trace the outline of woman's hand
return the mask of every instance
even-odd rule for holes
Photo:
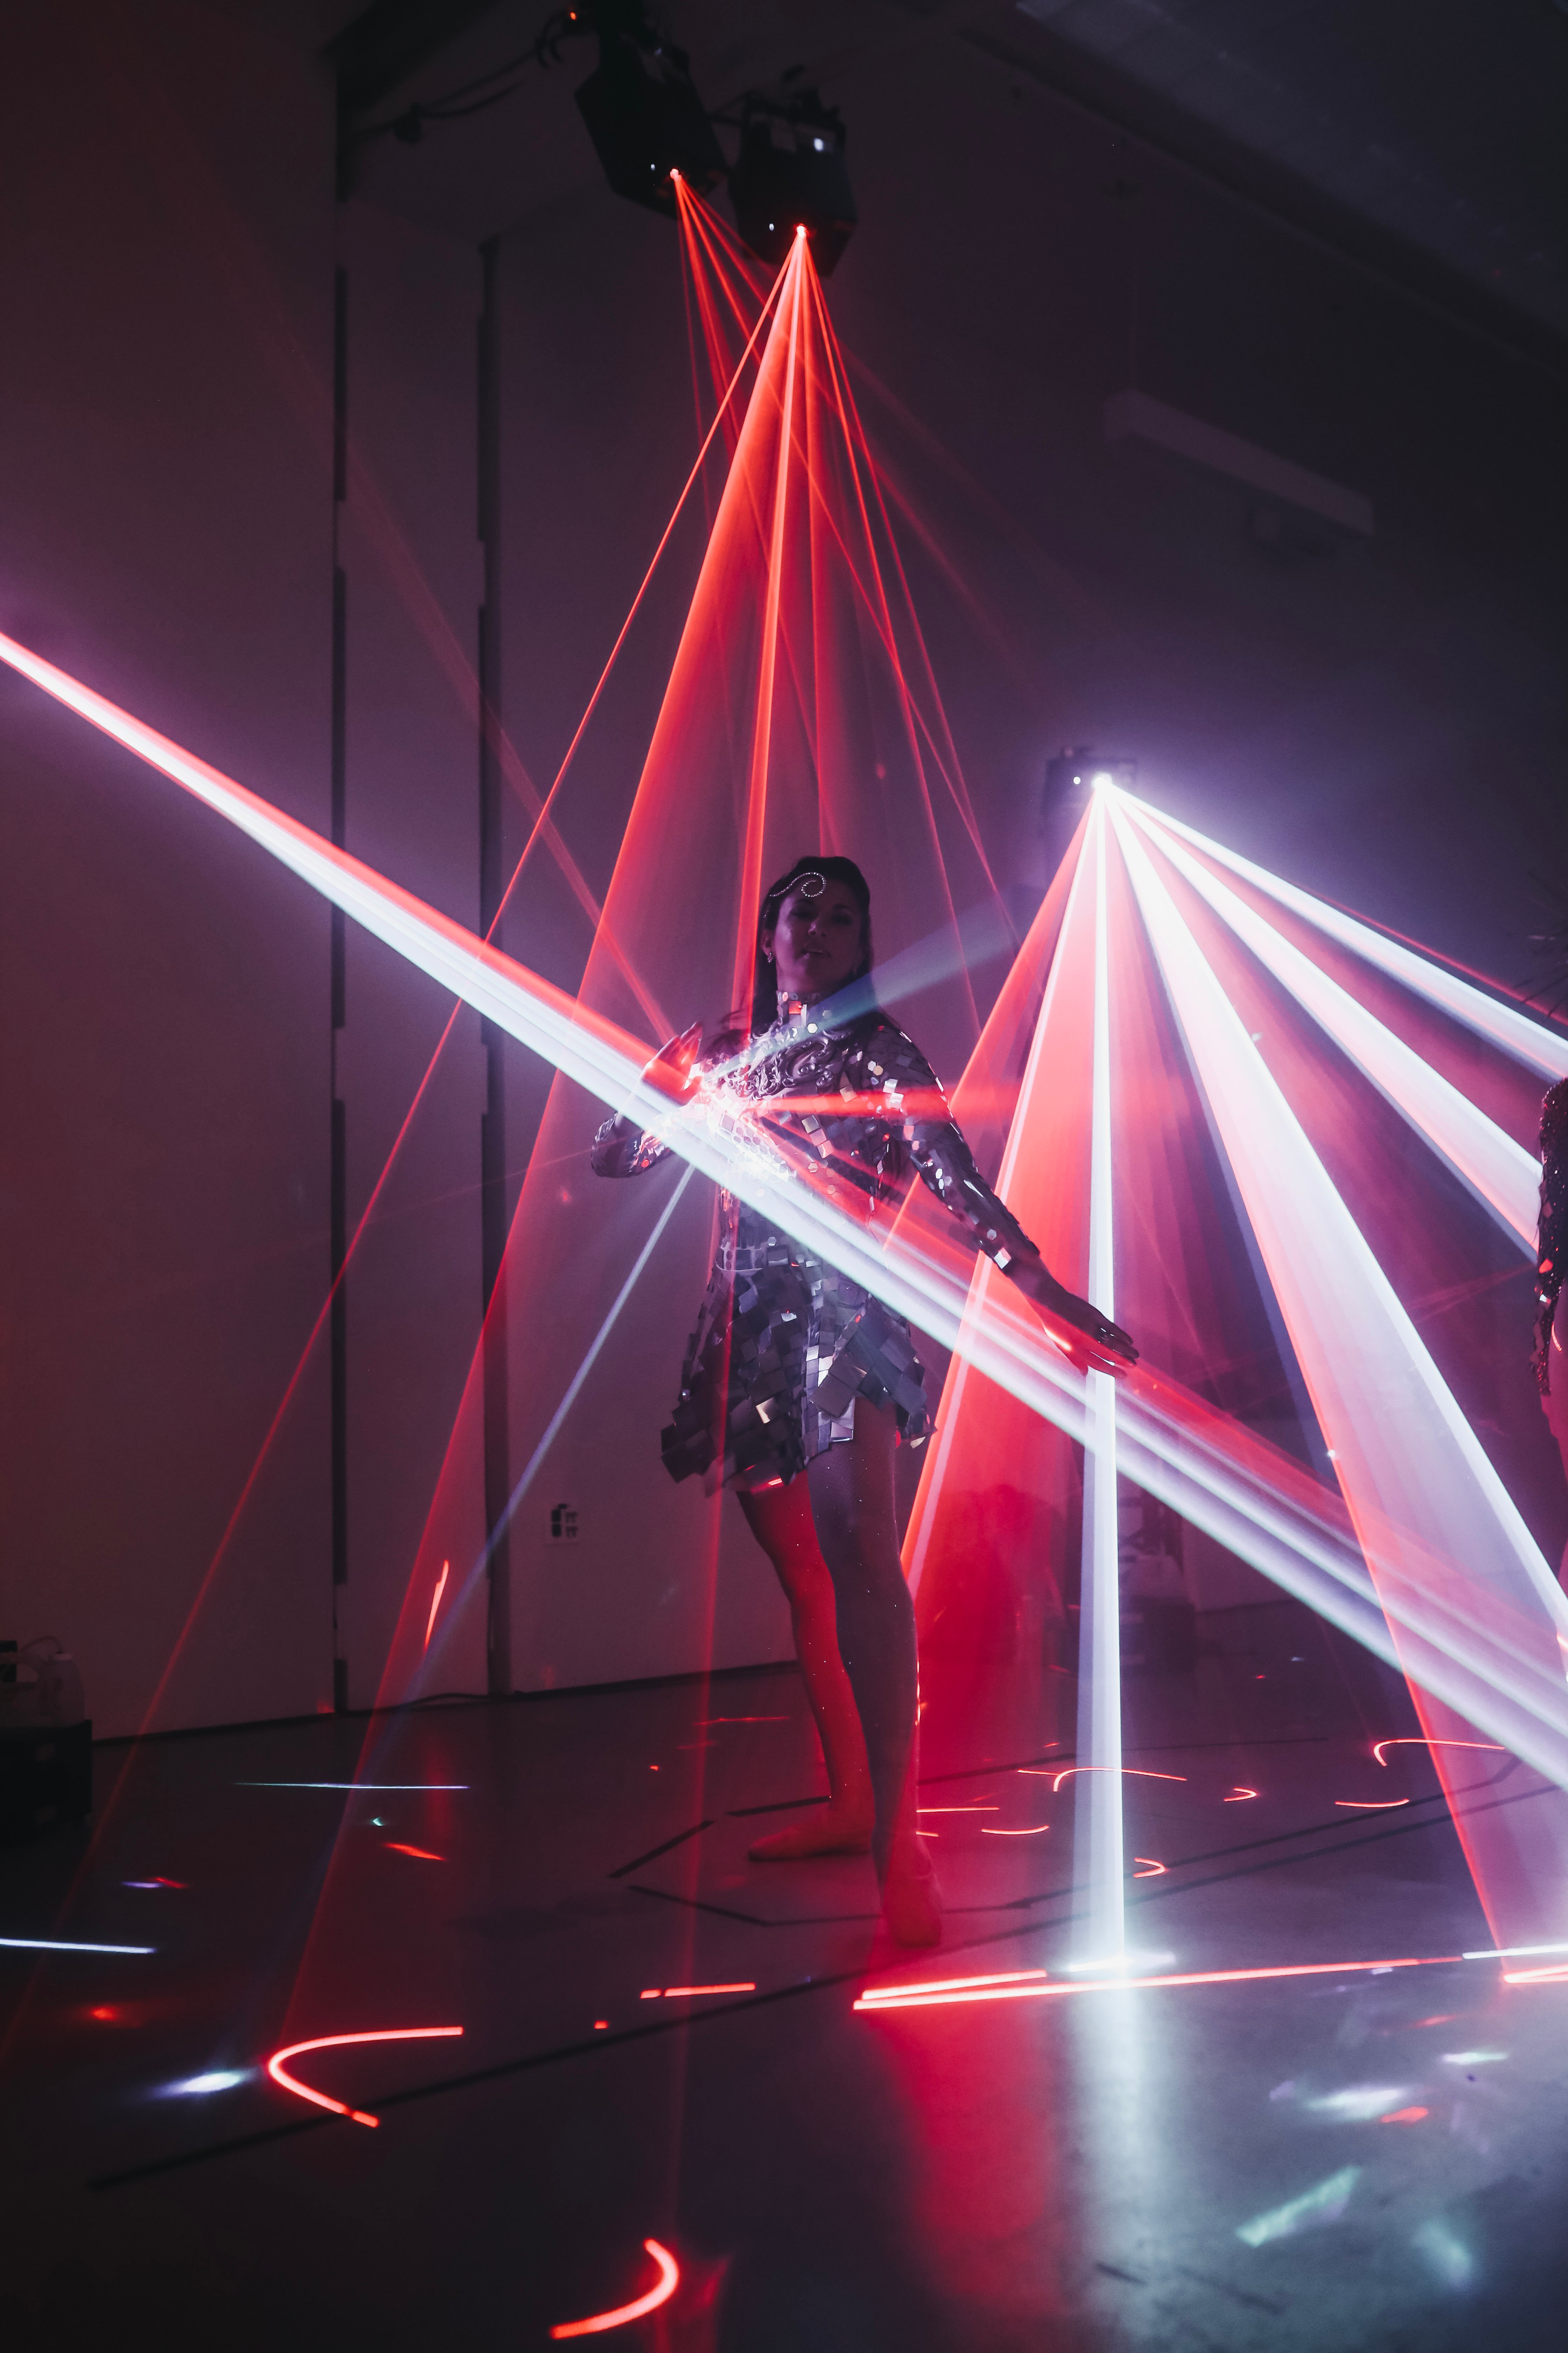
[[[1051,1336],[1079,1370],[1103,1372],[1122,1378],[1140,1355],[1129,1334],[1085,1300],[1066,1290],[1046,1267],[1042,1260],[1016,1261],[1007,1270],[1052,1328]]]
[[[661,1048],[641,1072],[642,1082],[682,1106],[690,1101],[697,1092],[700,1082],[694,1068],[701,1050],[703,1032],[700,1020]]]

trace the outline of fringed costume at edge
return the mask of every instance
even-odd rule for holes
[[[1568,1471],[1568,1331],[1558,1311],[1564,1272],[1568,1271],[1568,1079],[1552,1087],[1542,1103],[1540,1148],[1542,1169],[1538,1234],[1536,1291],[1538,1307],[1533,1365],[1547,1420],[1562,1453],[1565,1476]],[[1568,1588],[1568,1550],[1566,1546],[1559,1570],[1560,1580]]]

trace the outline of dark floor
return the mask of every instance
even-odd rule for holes
[[[745,1844],[819,1784],[814,1746],[794,1672],[195,1736],[101,1751],[95,1826],[0,1855],[0,1933],[151,1946],[150,1956],[0,1954],[5,2011],[4,2342],[15,2348],[527,2348],[652,2285],[651,2237],[682,2266],[674,2296],[612,2343],[748,2353],[1002,2353],[1052,2348],[1184,2353],[1560,2348],[1568,2337],[1568,1984],[1507,1987],[1494,1960],[868,2012],[853,2008],[864,1986],[1044,1968],[1053,1984],[1073,1953],[1072,1791],[1040,1771],[1071,1761],[1076,1684],[1058,1670],[997,1660],[928,1673],[924,1799],[947,1895],[950,1933],[939,1956],[897,1957],[879,1936],[868,1864],[750,1865]],[[1405,1726],[1404,1694],[1289,1604],[1213,1621],[1195,1672],[1128,1678],[1128,1764],[1180,1779],[1127,1778],[1129,1938],[1153,1974],[1453,1957],[1491,1944],[1426,1757],[1410,1747],[1376,1769],[1370,1742]],[[313,2035],[460,2024],[462,2038],[332,2051],[297,2062],[301,2079],[379,2116],[375,2131],[305,2105],[262,2072],[270,2051]],[[342,1792],[264,1784],[358,1780],[461,1788]],[[666,1987],[753,1983],[755,1992],[668,1996]],[[1381,1818],[1335,1800],[1412,1799]]]

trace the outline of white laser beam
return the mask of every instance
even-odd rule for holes
[[[1215,842],[1186,825],[1118,788],[1118,796],[1259,889],[1322,932],[1536,1072],[1552,1081],[1568,1075],[1568,1038],[1508,1008],[1413,951]]]

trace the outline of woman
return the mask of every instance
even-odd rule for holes
[[[931,1426],[923,1375],[906,1322],[726,1193],[719,1251],[682,1371],[680,1397],[661,1445],[673,1477],[702,1472],[710,1490],[729,1482],[790,1599],[797,1652],[827,1764],[830,1804],[813,1819],[752,1849],[764,1861],[871,1848],[889,1932],[903,1944],[936,1943],[941,1919],[934,1875],[917,1840],[912,1753],[917,1671],[914,1614],[900,1564],[892,1472],[895,1445],[922,1443]],[[749,1035],[741,1018],[699,1052],[696,1029],[661,1051],[648,1075],[683,1100],[703,1084],[784,1162],[814,1170],[873,1223],[886,1219],[915,1172],[1040,1309],[1074,1328],[1076,1361],[1109,1372],[1136,1359],[1127,1334],[1061,1286],[978,1171],[922,1055],[874,1003],[869,889],[847,858],[800,859],[766,893],[759,916]],[[609,1120],[595,1138],[592,1166],[602,1176],[637,1175],[662,1158],[667,1147],[624,1118]],[[849,1096],[844,1115],[810,1107]]]

